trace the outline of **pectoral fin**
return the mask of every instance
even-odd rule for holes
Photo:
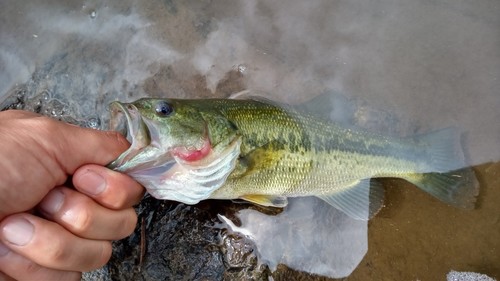
[[[279,144],[275,142],[271,142],[261,147],[256,148],[243,155],[239,158],[240,166],[240,176],[247,176],[264,171],[264,170],[271,169],[279,163],[279,162],[287,152],[284,150],[279,148]]]
[[[378,182],[367,179],[356,182],[340,191],[336,191],[335,193],[317,196],[319,198],[325,201],[334,207],[340,210],[352,218],[360,220],[367,220],[371,218],[383,207],[384,189]]]
[[[281,149],[279,144],[275,142],[271,142],[261,147],[255,148],[241,157],[240,156],[239,162],[235,169],[235,171],[231,176],[238,179],[241,184],[253,184],[257,179],[261,182],[265,182],[273,180],[274,172],[271,172],[283,157],[286,152],[285,150]],[[263,206],[276,207],[282,208],[286,206],[288,202],[286,197],[282,196],[277,196],[257,194],[248,194],[238,198],[246,201]]]
[[[265,206],[276,207],[282,208],[286,206],[288,202],[286,197],[280,196],[259,195],[257,194],[251,194],[240,197],[239,198],[259,205]]]

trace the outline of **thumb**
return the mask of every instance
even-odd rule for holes
[[[60,168],[68,174],[73,174],[77,168],[85,164],[91,164],[106,165],[115,159],[131,145],[128,142],[122,135],[117,132],[111,131],[101,131],[92,129],[82,128],[73,125],[65,124],[66,128],[64,130],[68,132],[63,134],[63,137],[60,146],[53,146],[55,156],[60,165]]]

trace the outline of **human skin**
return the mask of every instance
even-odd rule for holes
[[[128,148],[129,144],[119,133],[80,128],[32,113],[15,110],[0,112],[0,279],[39,280],[80,280],[82,272],[102,267],[111,257],[111,241],[123,238],[131,234],[135,228],[137,217],[132,206],[138,203],[144,192],[143,187],[127,176],[103,167]]]

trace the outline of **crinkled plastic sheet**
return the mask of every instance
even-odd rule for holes
[[[251,209],[242,210],[237,215],[241,222],[241,226],[235,227],[226,217],[224,220],[229,228],[246,236],[255,242],[262,262],[268,265],[274,271],[279,263],[284,264],[293,269],[315,274],[337,278],[346,277],[355,269],[364,256],[368,248],[367,235],[367,221],[353,219],[319,199],[314,197],[303,197],[301,198],[289,198],[289,204],[283,212],[275,216],[270,216]]]

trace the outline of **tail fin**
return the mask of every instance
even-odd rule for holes
[[[420,145],[424,147],[426,154],[421,156],[428,159],[426,169],[420,174],[410,174],[404,177],[407,180],[437,198],[453,206],[470,209],[474,207],[477,196],[479,192],[479,184],[472,168],[466,168],[465,159],[460,140],[460,134],[456,128],[447,128],[420,137],[415,141]]]
[[[450,171],[461,169],[465,167],[465,159],[462,146],[460,140],[461,140],[459,131],[455,128],[452,127],[436,131],[425,135],[417,136],[415,140],[418,146],[422,147],[424,153],[420,157],[424,157],[428,167],[425,172],[433,172],[446,173]]]
[[[412,174],[405,177],[405,179],[442,201],[456,207],[468,209],[473,209],[475,206],[476,197],[479,192],[479,184],[472,168],[466,168],[446,173],[436,173]]]

